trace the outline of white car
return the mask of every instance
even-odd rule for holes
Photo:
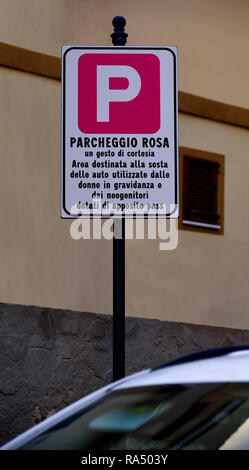
[[[178,450],[182,449],[199,450],[249,450],[249,346],[239,346],[206,351],[175,360],[159,368],[142,371],[111,384],[93,393],[60,411],[3,446],[2,450],[18,449],[27,450],[63,449],[70,450]]]

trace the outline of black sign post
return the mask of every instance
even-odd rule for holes
[[[178,217],[177,204],[178,161],[177,156],[177,100],[176,71],[177,49],[173,47],[124,47],[128,36],[124,29],[126,24],[125,18],[117,15],[113,20],[114,31],[111,35],[114,47],[100,47],[62,46],[62,78],[63,100],[62,115],[63,123],[62,146],[62,195],[61,218],[78,217],[79,211],[87,209],[86,216],[97,217],[95,210],[98,206],[99,198],[104,200],[102,207],[108,208],[113,199],[133,199],[132,210],[162,207],[164,217]],[[124,212],[112,212],[114,229],[113,244],[113,381],[125,377],[125,217],[128,213]],[[96,172],[95,168],[102,168],[104,163],[107,168],[113,168],[113,162],[117,168],[128,167],[127,171],[108,172],[102,171]],[[120,80],[113,86],[112,78],[127,79],[128,87],[120,86]],[[101,156],[121,157],[112,161],[108,160],[96,161]],[[148,173],[142,171],[130,172],[129,168],[139,167],[149,169]],[[129,159],[130,157],[156,157],[148,161]],[[166,213],[166,203],[168,209],[172,203],[175,211]],[[151,188],[151,191],[135,191],[136,188]],[[130,208],[129,204],[118,205],[119,209]],[[113,193],[104,191],[113,184]],[[88,167],[88,172],[73,169]],[[97,207],[93,202],[94,197],[98,196]],[[110,114],[109,102],[117,102],[111,108]],[[116,192],[119,188],[124,188],[124,193]],[[141,198],[148,204],[139,204]],[[102,152],[104,147],[109,148],[108,152]],[[104,181],[110,176],[111,183]],[[98,194],[92,190],[100,188]],[[87,152],[81,148],[91,148]],[[116,104],[126,102],[125,106]],[[89,156],[93,157],[91,165]],[[115,184],[114,179],[120,179]],[[83,194],[82,189],[87,189]]]
[[[125,376],[125,218],[114,218],[113,258],[113,381],[117,380]],[[115,31],[111,34],[113,46],[125,46],[128,34],[124,30],[126,23],[125,17],[117,16],[113,18],[112,23]]]

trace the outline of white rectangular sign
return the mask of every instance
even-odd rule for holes
[[[92,47],[62,46],[62,195],[61,214],[62,218],[77,217],[81,215],[88,217],[108,217],[115,215],[130,217],[178,217],[178,169],[177,110],[177,47]]]

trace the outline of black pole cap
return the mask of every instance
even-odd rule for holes
[[[112,24],[114,28],[114,32],[111,34],[112,40],[113,45],[118,46],[123,46],[126,44],[128,35],[124,30],[126,24],[126,20],[124,17],[120,16],[115,16],[112,21]]]

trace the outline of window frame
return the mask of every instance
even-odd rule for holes
[[[225,162],[225,157],[224,155],[202,150],[192,148],[184,147],[179,147],[179,162],[180,200],[179,223],[178,225],[179,229],[183,230],[207,233],[215,235],[224,235],[224,184]],[[217,187],[217,211],[220,217],[219,222],[220,228],[212,228],[212,227],[197,225],[202,223],[200,222],[189,221],[189,223],[184,223],[183,214],[183,206],[184,202],[183,198],[184,188],[184,183],[183,179],[184,175],[183,167],[184,163],[184,156],[217,162],[219,165]]]

